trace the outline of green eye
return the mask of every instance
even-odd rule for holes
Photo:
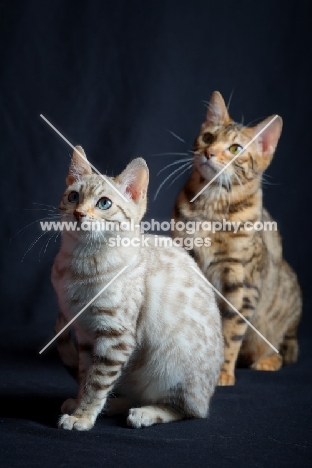
[[[77,203],[79,200],[79,193],[75,191],[73,191],[69,193],[68,197],[68,201],[71,203]]]
[[[243,150],[243,147],[241,145],[237,144],[234,144],[229,147],[229,149],[230,153],[234,155],[236,155]]]
[[[112,204],[111,200],[106,197],[102,197],[97,203],[97,207],[102,210],[106,210],[110,208],[112,205]]]

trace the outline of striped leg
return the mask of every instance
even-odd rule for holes
[[[85,381],[89,369],[92,364],[93,346],[91,343],[87,342],[79,342],[78,346],[79,354],[79,384]]]
[[[67,370],[77,382],[79,381],[78,366],[78,350],[73,341],[69,327],[64,330],[62,329],[66,327],[68,322],[62,312],[59,312],[54,328],[55,335],[56,334],[63,330],[63,332],[57,338],[57,348],[62,361]]]
[[[62,414],[67,414],[65,413],[71,414],[75,411],[80,394],[84,386],[85,379],[89,369],[92,363],[92,355],[93,347],[91,343],[86,342],[82,342],[78,344],[79,356],[79,360],[78,381],[80,385],[79,388],[79,395],[77,399],[71,398],[68,399],[62,404],[61,411]]]
[[[86,377],[84,386],[83,383],[80,388],[78,404],[72,415],[64,414],[59,421],[59,427],[64,429],[73,430],[88,430],[92,428],[98,415],[106,403],[107,398],[115,383],[121,374],[123,366],[126,364],[134,348],[135,344],[133,335],[128,335],[124,334],[118,338],[115,336],[111,337],[97,338],[94,348],[93,362]]]
[[[226,303],[221,304],[222,318],[222,323],[225,347],[224,352],[224,362],[221,371],[218,384],[222,386],[234,385],[235,381],[234,371],[236,362],[247,327],[247,323]],[[250,319],[255,307],[250,303],[249,297],[246,303],[247,293],[243,279],[243,270],[241,266],[233,267],[225,269],[223,292],[224,296],[245,318]]]

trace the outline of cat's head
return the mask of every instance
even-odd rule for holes
[[[59,207],[63,215],[63,220],[68,221],[77,222],[78,236],[83,235],[83,231],[80,227],[83,222],[95,223],[96,222],[115,223],[119,225],[132,221],[137,225],[141,220],[145,213],[147,204],[147,191],[149,179],[149,173],[147,165],[144,159],[141,158],[133,159],[121,174],[114,178],[103,176],[93,173],[90,165],[82,148],[78,145],[73,153],[69,170],[66,180],[66,189],[62,197]],[[105,237],[105,233],[94,231],[91,236]],[[77,229],[75,234],[77,237]]]
[[[213,178],[227,165],[223,173],[216,179],[216,183],[225,182],[234,185],[248,181],[259,177],[270,164],[282,130],[282,119],[278,116],[272,116],[253,127],[246,127],[233,121],[230,117],[224,101],[220,93],[216,91],[212,95],[209,103],[205,122],[202,125],[201,130],[194,144],[194,165],[204,179],[209,181]],[[274,121],[270,122],[275,117]]]

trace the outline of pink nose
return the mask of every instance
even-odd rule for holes
[[[207,159],[209,159],[215,156],[215,153],[212,151],[208,149],[207,148],[206,153],[205,155]]]
[[[80,210],[75,210],[74,215],[76,218],[78,220],[86,216],[86,213],[84,211]]]

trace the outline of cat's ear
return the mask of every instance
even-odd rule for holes
[[[137,158],[130,162],[124,171],[115,179],[125,193],[128,193],[133,201],[138,202],[146,198],[148,185],[149,181],[149,171],[146,163],[143,158]]]
[[[254,138],[259,132],[260,134],[257,140],[260,146],[263,157],[271,159],[274,153],[281,134],[283,122],[281,117],[272,115],[264,120],[254,127],[252,128],[253,136]],[[271,121],[273,120],[275,116],[275,120]]]
[[[208,106],[205,123],[203,125],[204,127],[227,123],[231,120],[225,103],[223,98],[219,91],[215,91],[212,95],[208,104]]]
[[[92,170],[85,153],[81,146],[76,146],[73,153],[69,169],[69,172],[66,179],[66,186],[70,185],[79,179],[82,175],[92,175]]]

